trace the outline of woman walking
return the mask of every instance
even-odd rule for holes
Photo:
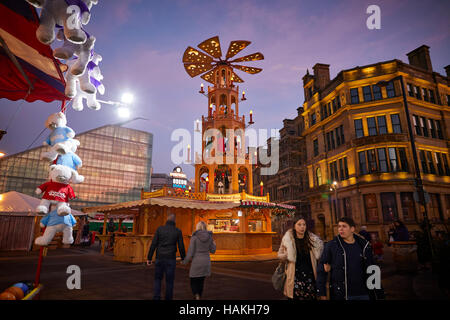
[[[202,295],[205,277],[210,276],[211,268],[210,253],[215,253],[216,245],[212,237],[212,232],[206,230],[206,226],[205,222],[201,221],[196,225],[196,230],[193,234],[190,243],[187,255],[182,263],[187,264],[192,257],[192,262],[189,274],[192,292],[194,296],[194,299],[199,300]]]
[[[286,231],[282,239],[278,253],[278,257],[282,260],[287,262],[286,275],[286,279],[284,287],[284,294],[288,299],[301,300],[315,300],[317,297],[316,284],[317,270],[317,263],[320,258],[323,248],[323,243],[320,238],[306,229],[306,221],[303,217],[299,217],[294,220],[294,227]]]

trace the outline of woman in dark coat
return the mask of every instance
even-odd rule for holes
[[[187,255],[182,263],[187,264],[192,257],[192,263],[190,269],[189,275],[191,283],[191,287],[194,299],[199,300],[202,294],[205,277],[210,276],[211,272],[211,266],[210,253],[215,253],[216,249],[216,245],[212,237],[212,232],[206,230],[206,226],[205,222],[201,221],[196,225],[196,230],[193,234],[190,243]]]

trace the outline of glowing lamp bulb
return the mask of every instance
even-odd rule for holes
[[[128,108],[124,107],[119,107],[117,111],[119,117],[122,118],[129,118],[130,116],[130,112]]]
[[[129,104],[133,102],[134,100],[134,98],[132,94],[128,93],[124,93],[121,98],[121,101],[126,104]]]

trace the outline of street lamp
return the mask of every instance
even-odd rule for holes
[[[423,217],[425,225],[425,231],[427,234],[427,236],[432,255],[434,258],[434,252],[432,243],[432,239],[430,227],[425,199],[425,192],[423,187],[423,183],[420,172],[415,141],[415,137],[413,133],[412,125],[408,106],[404,83],[402,74],[388,81],[381,81],[376,84],[380,87],[386,87],[390,81],[400,80],[403,98],[403,102],[406,116],[408,129],[409,139],[411,146],[415,170],[415,185],[416,191],[419,197],[419,202],[423,207]]]
[[[6,153],[0,151],[0,158],[4,157],[6,154]]]
[[[340,215],[339,213],[340,213],[338,202],[337,191],[337,181],[333,181],[332,185],[330,187],[330,191],[334,191],[334,195],[336,203],[335,208],[335,220],[337,220]],[[331,217],[331,227],[333,224],[333,217]]]

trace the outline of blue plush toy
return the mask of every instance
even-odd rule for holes
[[[72,244],[74,241],[72,233],[73,227],[76,223],[76,221],[72,214],[70,214],[63,216],[58,216],[57,210],[53,210],[41,219],[40,223],[41,227],[46,227],[45,231],[43,235],[35,239],[35,245],[47,246],[52,240],[57,232],[63,232],[63,244]]]

